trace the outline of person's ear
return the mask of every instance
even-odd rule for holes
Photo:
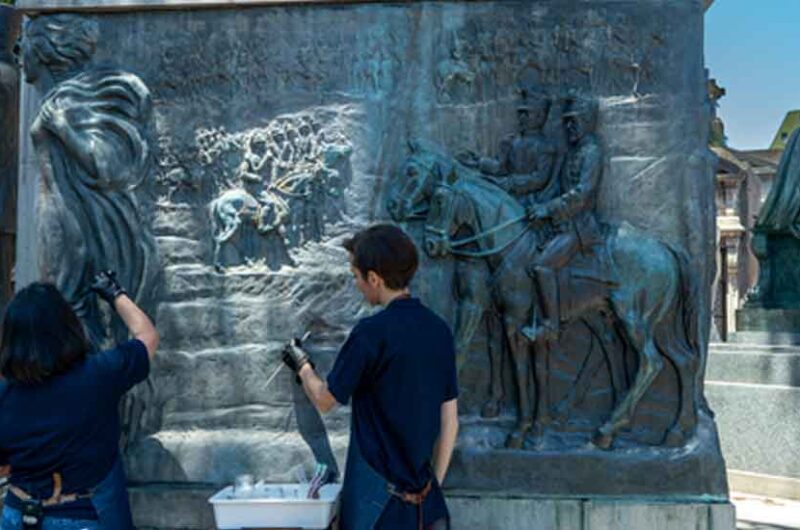
[[[367,274],[367,279],[366,277],[367,282],[371,287],[376,288],[380,287],[383,281],[381,277],[373,270],[369,270]]]

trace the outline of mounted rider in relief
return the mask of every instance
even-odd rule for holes
[[[535,225],[552,227],[556,235],[549,239],[538,254],[532,266],[532,271],[538,291],[539,308],[534,307],[531,324],[522,329],[523,334],[534,342],[540,339],[557,339],[560,327],[560,291],[558,272],[570,263],[578,253],[589,253],[594,245],[602,241],[602,231],[595,215],[597,196],[603,168],[602,149],[595,133],[598,114],[597,100],[576,98],[568,100],[563,117],[569,147],[564,164],[558,176],[561,193],[553,199],[533,205],[529,210],[529,220]]]
[[[459,154],[456,158],[464,165],[478,170],[508,192],[520,200],[523,205],[527,207],[537,202],[537,195],[548,186],[558,165],[558,152],[557,143],[546,137],[543,131],[552,105],[549,97],[543,93],[529,89],[520,89],[522,101],[517,109],[518,131],[502,140],[499,147],[500,156],[496,158],[481,157],[470,151]]]

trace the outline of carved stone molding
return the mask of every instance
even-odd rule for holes
[[[154,9],[217,8],[241,6],[312,4],[351,4],[394,3],[388,0],[18,0],[15,8],[27,11],[59,11],[68,10],[72,11],[81,10],[103,11],[139,9],[145,10]],[[709,8],[714,0],[704,0],[704,10]],[[606,0],[602,3],[623,3],[628,0]],[[407,0],[403,3],[421,3],[425,0]],[[593,0],[582,0],[588,4],[601,3]],[[653,4],[658,4],[661,0],[651,0]]]

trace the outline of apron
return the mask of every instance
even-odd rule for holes
[[[341,501],[339,530],[373,530],[390,499],[389,489],[389,483],[369,465],[363,457],[354,431],[351,425],[350,438]]]

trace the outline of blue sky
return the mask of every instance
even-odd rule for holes
[[[800,0],[716,0],[706,15],[705,58],[712,77],[728,91],[720,103],[719,114],[723,118],[730,146],[739,149],[767,148],[787,111],[800,108]]]

